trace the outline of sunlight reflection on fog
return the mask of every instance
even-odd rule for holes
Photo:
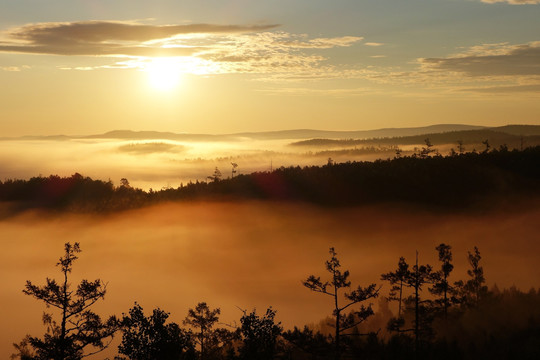
[[[239,163],[238,174],[247,174],[258,171],[267,171],[283,166],[325,165],[329,155],[314,155],[311,149],[299,149],[287,146],[292,140],[250,140],[203,142],[183,142],[167,140],[122,140],[82,139],[61,141],[47,140],[25,140],[0,141],[0,180],[18,178],[26,179],[40,175],[46,176],[50,175],[69,176],[77,172],[95,179],[110,180],[118,186],[120,178],[127,178],[132,186],[147,190],[151,188],[160,190],[163,186],[177,187],[190,181],[206,181],[206,177],[212,174],[215,167],[219,167],[225,179],[231,175],[231,162]],[[391,152],[371,155],[334,157],[336,161],[371,160],[380,157],[386,158],[395,155]]]

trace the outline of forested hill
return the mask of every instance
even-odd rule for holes
[[[540,197],[540,147],[532,147],[522,151],[501,149],[488,152],[457,154],[453,156],[415,156],[369,162],[350,162],[321,166],[280,168],[273,171],[235,176],[231,179],[222,179],[218,170],[208,182],[193,182],[179,187],[147,192],[130,186],[125,178],[122,185],[116,186],[111,182],[96,180],[78,174],[65,178],[57,176],[35,177],[28,180],[6,180],[0,183],[0,200],[12,209],[19,210],[37,207],[86,212],[105,212],[140,207],[166,201],[221,200],[234,200],[251,199],[308,202],[326,206],[349,206],[393,202],[417,204],[423,206],[462,208],[490,203],[494,199],[510,198],[514,196]]]
[[[325,148],[334,147],[369,146],[369,145],[382,146],[400,146],[422,144],[427,137],[434,145],[453,144],[455,147],[459,140],[469,149],[476,147],[483,148],[481,143],[486,140],[494,147],[505,146],[518,149],[522,148],[524,143],[528,146],[536,146],[540,144],[540,137],[537,126],[530,129],[524,126],[519,126],[512,127],[508,126],[503,128],[469,130],[438,133],[431,133],[407,136],[363,139],[332,139],[318,138],[293,142],[289,145],[293,147],[321,147]],[[518,131],[525,128],[527,135],[521,135]]]

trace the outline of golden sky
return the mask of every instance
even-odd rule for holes
[[[301,128],[348,130],[416,126],[440,123],[462,123],[479,125],[540,124],[540,0],[365,0],[344,0],[333,2],[319,0],[277,1],[108,1],[65,1],[40,2],[23,0],[1,5],[0,18],[0,132],[5,136],[56,134],[89,134],[121,129],[206,133],[223,133]]]

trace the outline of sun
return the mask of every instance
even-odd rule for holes
[[[147,72],[150,85],[156,90],[165,91],[169,91],[174,89],[180,84],[182,72],[180,64],[173,58],[155,58],[146,65],[144,69]]]

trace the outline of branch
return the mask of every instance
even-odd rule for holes
[[[351,306],[355,304],[369,299],[378,297],[381,286],[377,289],[375,284],[372,284],[364,288],[360,286],[355,290],[350,293],[345,294],[345,297],[351,301],[351,302],[339,309],[340,312]]]
[[[329,284],[328,282],[322,283],[320,279],[320,277],[316,277],[312,275],[310,275],[307,280],[302,282],[303,285],[309,289],[315,292],[318,292],[329,295],[333,297],[335,296],[334,294],[327,291],[326,288],[327,288]]]

